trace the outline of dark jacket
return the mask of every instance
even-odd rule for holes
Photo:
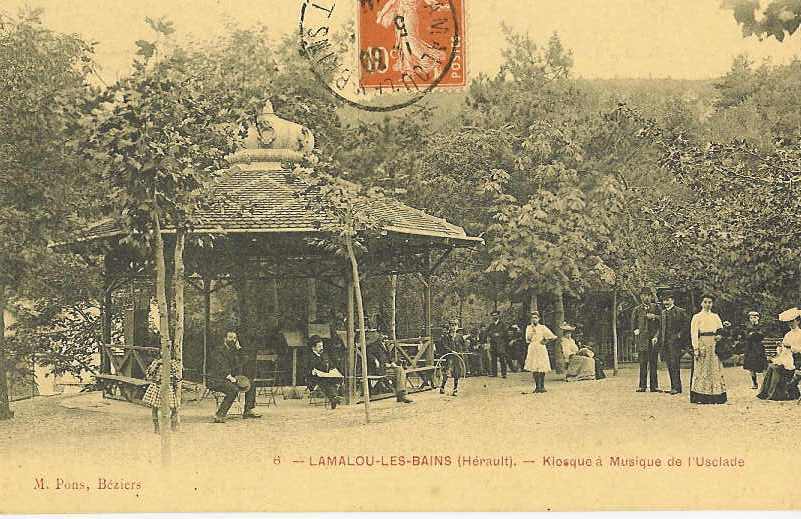
[[[508,328],[501,320],[497,323],[494,322],[489,324],[486,331],[489,342],[493,349],[502,350],[506,348],[508,341]]]
[[[660,330],[660,311],[657,305],[653,303],[636,305],[632,313],[632,331],[637,329],[641,330],[639,336],[635,336],[635,342],[639,351],[648,350],[651,346],[653,337],[658,337]],[[652,314],[654,317],[648,317],[647,314]]]
[[[314,354],[313,350],[309,356],[309,372],[310,376],[314,376],[312,374],[313,370],[317,370],[321,372],[327,372],[334,368],[334,366],[325,353],[323,351],[320,355]]]
[[[687,313],[684,309],[674,305],[670,310],[663,309],[660,316],[660,346],[663,348],[679,348],[686,347],[689,343],[689,321]]]
[[[228,348],[221,344],[219,347],[212,351],[208,380],[211,382],[222,382],[226,379],[228,375],[236,376],[242,373],[243,359],[239,351],[232,347]]]
[[[444,355],[450,352],[463,353],[467,351],[467,345],[461,332],[460,329],[454,337],[449,333],[441,337],[439,343],[439,352],[440,356]]]

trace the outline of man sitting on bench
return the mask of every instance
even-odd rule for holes
[[[402,366],[397,365],[389,360],[385,343],[385,337],[381,334],[376,334],[369,338],[367,347],[368,355],[368,375],[371,374],[370,366],[374,364],[376,370],[375,374],[387,377],[391,382],[392,388],[395,394],[397,402],[404,403],[412,403],[413,401],[407,397],[406,386],[406,373]]]
[[[323,352],[323,339],[316,335],[314,335],[308,339],[312,349],[312,353],[310,361],[310,373],[308,381],[308,387],[310,391],[316,387],[321,391],[329,401],[332,410],[335,409],[339,401],[337,393],[339,384],[342,380],[342,376]]]

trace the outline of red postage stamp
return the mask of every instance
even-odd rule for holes
[[[465,0],[360,0],[357,35],[360,67],[360,87],[365,88],[396,90],[420,89],[433,87],[460,87],[466,85],[466,67],[464,39],[465,27]]]

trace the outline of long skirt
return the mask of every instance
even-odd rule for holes
[[[798,386],[792,386],[790,383],[794,374],[794,370],[789,370],[780,365],[771,364],[768,368],[763,380],[761,389],[757,396],[759,399],[777,401],[794,400],[799,398],[799,393]]]
[[[572,381],[593,380],[596,378],[595,359],[577,354],[573,354],[569,359],[566,372],[566,381]]]
[[[161,391],[160,384],[152,383],[148,387],[143,398],[143,403],[152,407],[160,407],[161,403],[160,395]],[[176,410],[178,407],[175,391],[170,386],[169,399],[169,407]]]
[[[529,344],[525,363],[525,369],[537,373],[546,373],[551,371],[551,365],[547,349],[544,344],[537,342],[533,342]]]
[[[699,340],[699,348],[702,354],[700,358],[694,361],[691,377],[690,398],[691,403],[706,404],[721,404],[727,401],[726,387],[722,372],[722,364],[715,352],[715,339],[711,336],[701,336]]]

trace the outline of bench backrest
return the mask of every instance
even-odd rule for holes
[[[782,341],[782,337],[765,337],[762,342],[763,346],[768,357],[773,357],[776,355],[778,347],[779,347]]]

